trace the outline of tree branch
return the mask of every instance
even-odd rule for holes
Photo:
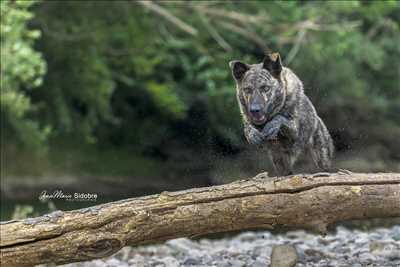
[[[6,222],[2,222],[0,226],[1,239],[0,246],[1,263],[5,266],[28,266],[52,262],[58,264],[95,259],[111,255],[125,246],[153,243],[179,237],[192,236],[243,229],[289,227],[309,229],[324,233],[328,225],[338,221],[358,219],[389,217],[400,217],[400,173],[363,174],[362,173],[341,173],[334,174],[322,173],[311,175],[299,175],[272,179],[263,174],[249,180],[240,181],[225,185],[174,192],[164,192],[160,194],[123,200],[74,211],[57,211],[40,217]]]
[[[300,29],[296,37],[296,39],[293,46],[289,52],[287,57],[285,61],[286,65],[289,65],[296,56],[300,49],[300,47],[304,40],[307,32],[307,29],[305,28],[301,29]]]
[[[258,35],[252,31],[249,30],[238,26],[234,24],[226,22],[220,21],[219,20],[219,25],[220,25],[226,29],[227,29],[238,34],[255,43],[259,47],[266,53],[271,53],[271,50],[265,45],[265,41]]]
[[[194,28],[173,15],[167,10],[149,0],[139,0],[141,1],[136,1],[134,2],[140,4],[143,6],[161,16],[175,25],[182,30],[186,32],[191,35],[197,35],[198,31]]]
[[[215,41],[226,51],[232,51],[232,47],[226,41],[219,33],[216,28],[212,27],[205,16],[202,16],[202,14],[200,14],[200,18],[206,28]]]

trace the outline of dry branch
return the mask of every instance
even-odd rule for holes
[[[256,228],[290,227],[312,229],[324,233],[328,224],[344,220],[389,217],[400,217],[400,173],[361,174],[349,173],[332,174],[322,173],[315,175],[300,175],[277,179],[263,179],[266,175],[259,175],[253,179],[240,181],[225,185],[174,192],[164,192],[160,194],[114,202],[79,210],[65,212],[59,211],[36,218],[1,223],[1,266],[31,266],[36,264],[53,262],[58,264],[95,259],[111,255],[124,246],[144,244],[185,236],[191,237],[211,233]]]
[[[218,24],[222,27],[228,30],[244,37],[249,40],[253,42],[258,46],[264,51],[269,53],[272,51],[265,45],[265,41],[262,38],[262,37],[257,34],[249,29],[248,28],[244,28],[234,24],[222,21],[218,21]]]
[[[159,5],[151,1],[147,0],[139,0],[141,1],[137,1],[134,3],[140,4],[150,10],[161,16],[167,20],[175,25],[182,30],[191,35],[197,35],[198,31],[196,29],[184,22],[182,20],[175,16],[167,10]]]

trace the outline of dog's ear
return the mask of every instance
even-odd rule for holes
[[[229,62],[230,69],[231,67],[232,74],[236,81],[240,81],[243,77],[244,75],[250,68],[247,64],[236,60],[232,61]]]
[[[263,68],[269,71],[274,77],[279,78],[282,70],[282,65],[281,58],[279,54],[280,53],[273,53],[266,56],[263,61]]]

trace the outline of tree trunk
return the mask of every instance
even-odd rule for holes
[[[303,228],[325,233],[327,225],[339,221],[358,219],[393,217],[400,217],[400,173],[388,173],[366,174],[350,173],[320,173],[312,175],[298,175],[280,178],[270,178],[265,174],[261,174],[252,179],[239,181],[224,185],[173,192],[164,192],[160,194],[123,200],[78,210],[64,212],[58,211],[39,217],[1,223],[1,266],[28,266],[52,262],[58,264],[89,260],[109,256],[125,246],[146,244],[181,237],[190,237],[212,233],[257,228],[265,228],[270,229],[278,227]]]

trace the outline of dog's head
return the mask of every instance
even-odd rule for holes
[[[280,55],[277,53],[266,56],[262,63],[250,65],[237,60],[232,61],[229,63],[232,73],[237,85],[237,94],[239,103],[244,114],[250,123],[259,126],[264,124],[274,116],[283,106],[285,99],[285,89],[281,80],[282,65]]]

